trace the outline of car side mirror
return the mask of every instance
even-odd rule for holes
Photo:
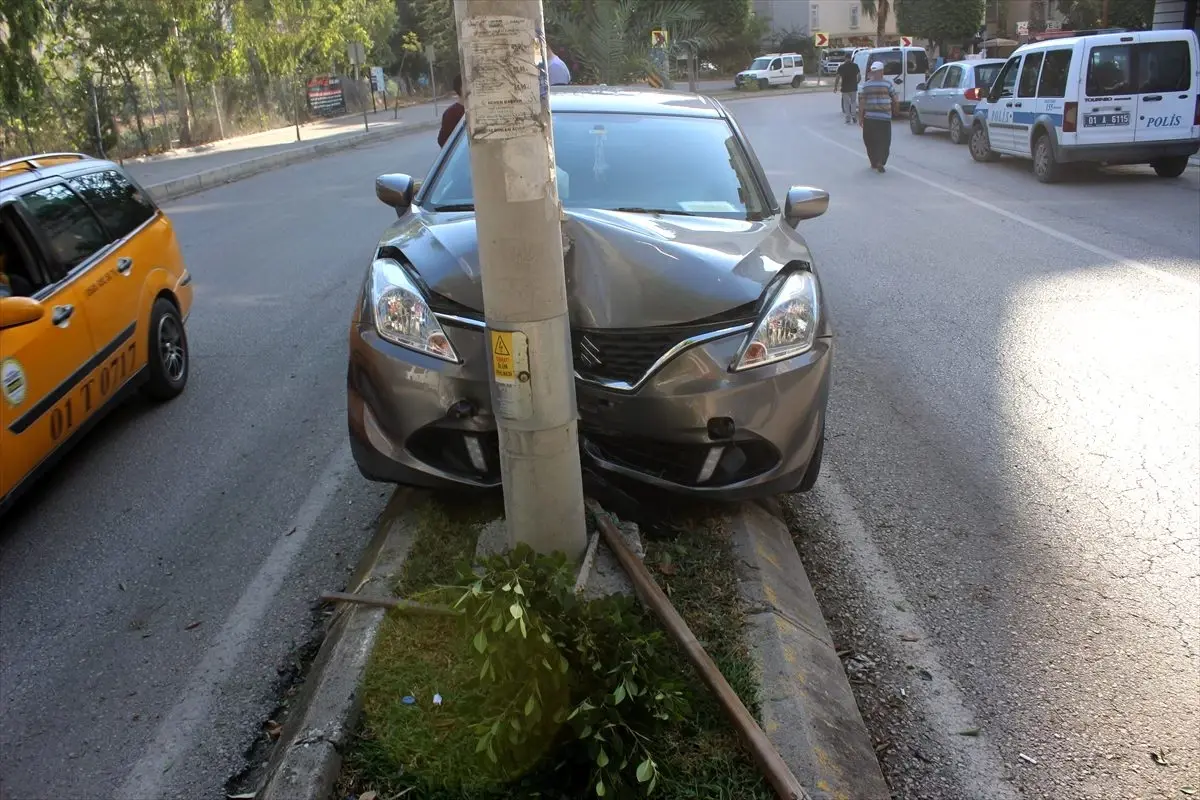
[[[395,208],[398,214],[402,213],[410,207],[415,193],[416,183],[412,177],[406,174],[393,173],[381,175],[376,178],[375,189],[377,198],[385,204]]]
[[[917,85],[916,90],[921,91],[923,91],[927,89],[927,83],[923,82]]]
[[[784,218],[793,228],[801,221],[818,217],[827,212],[830,196],[828,192],[817,188],[805,186],[791,186],[787,193],[784,206]]]
[[[45,314],[45,306],[39,301],[26,297],[5,297],[0,299],[0,330],[22,326],[40,320]]]

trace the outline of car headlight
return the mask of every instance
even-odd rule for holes
[[[375,327],[380,336],[393,343],[449,362],[460,363],[459,357],[416,283],[405,269],[394,259],[381,258],[374,261],[371,268],[371,298]]]
[[[799,355],[811,349],[815,340],[819,323],[819,296],[816,279],[811,272],[804,270],[790,274],[775,292],[755,328],[747,340],[733,366],[735,372],[773,363]]]

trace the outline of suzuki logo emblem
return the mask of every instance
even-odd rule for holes
[[[599,349],[587,336],[581,338],[579,345],[579,353],[581,361],[588,367],[598,367],[603,363]]]

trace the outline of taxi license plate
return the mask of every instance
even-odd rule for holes
[[[1108,114],[1093,114],[1085,115],[1084,120],[1084,127],[1099,127],[1122,126],[1128,126],[1130,121],[1130,113],[1110,113]]]

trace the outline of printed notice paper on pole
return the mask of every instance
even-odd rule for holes
[[[508,16],[484,17],[476,16],[464,19],[461,24],[460,37],[467,81],[466,115],[471,139],[496,140],[514,139],[540,130],[542,106],[539,68],[536,61],[539,48],[534,20]]]
[[[491,342],[493,382],[495,388],[493,413],[504,419],[523,420],[530,418],[533,412],[531,374],[529,368],[528,341],[524,333],[517,331],[489,331]]]

